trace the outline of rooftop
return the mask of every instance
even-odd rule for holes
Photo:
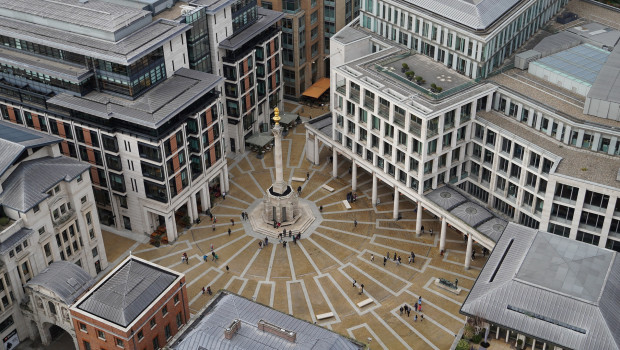
[[[620,103],[620,44],[618,44],[608,58],[603,66],[587,96],[589,99],[597,99],[611,102]],[[620,121],[616,121],[616,125],[620,128]]]
[[[102,280],[87,294],[82,297],[77,303],[76,308],[89,315],[98,317],[122,327],[127,327],[150,305],[160,297],[162,293],[170,287],[182,275],[163,268],[147,261],[130,256]]]
[[[561,346],[577,350],[586,349],[620,349],[620,316],[616,313],[620,306],[620,260],[615,252],[578,241],[510,223],[505,230],[470,292],[461,309],[461,313],[470,316],[478,316],[492,323],[505,326],[524,334]]]
[[[270,10],[258,6],[257,20],[255,23],[244,29],[240,32],[229,37],[219,43],[220,48],[228,50],[235,50],[239,48],[275,23],[279,20],[284,17],[284,13]]]
[[[142,18],[150,16],[150,12],[136,8],[120,5],[110,1],[96,0],[83,1],[71,0],[0,0],[0,11],[4,16],[29,22],[36,24],[49,24],[52,22],[62,22],[88,28],[111,32],[117,31]]]
[[[47,193],[51,188],[62,181],[72,181],[91,167],[86,163],[81,162],[75,159],[61,156],[56,158],[46,157],[38,158],[21,162],[5,180],[2,184],[3,191],[0,195],[0,202],[4,206],[11,208],[20,212],[24,213],[50,196]]]
[[[363,349],[364,346],[329,330],[286,314],[236,295],[223,292],[204,308],[197,319],[182,331],[176,340],[172,341],[168,346],[174,350],[217,349],[250,349],[254,350],[289,349],[328,350]],[[296,333],[296,342],[291,342],[271,333],[258,330],[258,323],[262,320]],[[241,326],[230,340],[226,340],[224,332],[235,319],[241,320]]]
[[[94,283],[94,279],[80,267],[73,263],[61,260],[52,263],[28,282],[27,285],[37,285],[45,288],[55,293],[65,304],[70,305],[74,303],[78,297],[91,287]]]
[[[94,91],[82,97],[72,95],[64,93],[55,96],[48,100],[49,104],[55,105],[80,111],[105,119],[118,119],[151,128],[157,128],[174,116],[215,88],[223,78],[215,75],[182,68],[137,99],[133,101],[100,92]]]
[[[496,111],[484,112],[486,111],[478,111],[475,118],[485,120],[505,130],[513,135],[512,140],[519,142],[526,142],[533,146],[546,151],[545,156],[553,160],[554,156],[561,159],[555,169],[554,174],[562,175],[587,181],[591,181],[598,184],[616,188],[620,188],[620,181],[616,180],[618,169],[618,164],[616,158],[589,150],[566,145],[552,138],[541,132],[535,130],[525,124],[517,122],[515,119],[502,114]]]
[[[550,55],[529,64],[533,65],[537,65],[547,70],[555,72],[563,76],[581,83],[587,86],[592,86],[603,66],[607,60],[610,53],[607,51],[588,44],[584,44]]]
[[[454,0],[450,1],[438,0],[400,0],[402,2],[419,9],[422,11],[431,13],[436,17],[443,17],[444,20],[459,24],[473,30],[478,31],[485,30],[523,1],[517,0]]]
[[[4,121],[0,121],[0,176],[19,158],[26,149],[43,146],[56,143],[60,143],[61,139],[55,136],[35,131]]]
[[[87,77],[93,74],[92,71],[84,67],[64,62],[48,59],[43,56],[26,54],[19,51],[0,47],[0,62],[6,64],[16,67],[28,70],[33,70],[37,72],[49,75],[78,84]]]

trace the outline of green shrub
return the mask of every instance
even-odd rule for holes
[[[466,324],[464,327],[463,338],[470,340],[475,336],[475,330],[473,326],[469,324]]]
[[[0,226],[3,226],[8,224],[10,220],[8,217],[0,217]]]
[[[464,339],[461,339],[458,343],[455,349],[456,350],[468,350],[470,349],[470,345],[468,341]]]
[[[481,334],[477,334],[473,336],[471,340],[474,344],[478,344],[482,341],[483,337]]]

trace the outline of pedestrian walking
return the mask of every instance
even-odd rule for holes
[[[183,252],[186,264],[189,264],[189,260],[187,255],[188,254],[184,253]]]
[[[384,256],[383,265],[386,266],[387,258],[385,257]]]
[[[431,229],[433,228],[429,229],[430,236],[433,236],[433,229]]]
[[[211,215],[213,214],[209,212],[210,220],[213,221],[213,217],[215,216]]]
[[[208,286],[207,289],[207,293],[210,295],[212,295],[212,292],[210,286]]]
[[[206,291],[204,285],[202,288],[202,294],[204,295]]]
[[[310,173],[308,171],[307,174],[307,180],[309,180]]]
[[[404,310],[404,309],[401,305],[400,310],[400,315],[402,315]]]
[[[231,221],[231,225],[234,226],[235,222],[234,219],[231,218],[230,221]]]
[[[421,323],[424,319],[424,316],[425,315],[421,314],[420,319]]]
[[[419,306],[423,305],[422,304],[422,298],[420,295],[418,301]]]
[[[397,255],[395,251],[393,258],[394,261],[398,260],[397,259]]]
[[[185,261],[185,256],[183,253],[182,258],[182,263],[186,262]]]
[[[215,215],[213,218],[213,222],[214,224],[217,223],[217,218]]]
[[[216,254],[214,253],[216,252],[212,251],[212,261],[216,260],[215,259]]]
[[[323,208],[322,204],[319,208],[319,210],[322,214]]]
[[[354,278],[352,283],[353,287],[357,286],[356,285],[356,281]]]
[[[408,258],[408,264],[411,264],[411,260],[412,260],[410,255]]]
[[[390,259],[390,254],[388,251],[386,254],[387,259]]]
[[[415,263],[415,255],[412,251],[411,253],[412,263]]]
[[[414,304],[414,309],[417,313],[418,309],[418,305],[419,306],[417,302]]]
[[[265,242],[265,246],[268,246],[268,237],[265,237],[264,242]]]
[[[296,239],[297,241],[296,237],[297,236],[293,236],[293,242],[296,246]]]
[[[228,274],[229,271],[229,267],[230,266],[226,265],[226,270]]]
[[[401,257],[399,256],[397,260],[398,265],[402,264],[401,263]]]
[[[208,257],[205,253],[203,256],[203,261],[206,262],[208,261]]]
[[[482,251],[483,255],[483,257],[486,257],[486,255],[488,251],[487,249],[483,247]]]
[[[358,223],[356,219],[354,219],[354,227],[356,228]]]
[[[474,260],[475,260],[475,253],[476,253],[475,249],[472,249],[471,259]]]
[[[361,286],[361,293],[365,292],[364,291],[364,284],[359,285]]]
[[[228,228],[228,235],[231,236],[231,230],[232,229]]]
[[[370,261],[373,262],[374,262],[374,254],[371,254]]]
[[[423,235],[424,231],[424,227],[422,224],[421,228],[421,232]]]
[[[285,241],[283,241],[283,248],[287,248],[286,247],[287,242]]]
[[[410,316],[411,309],[409,308],[407,308],[407,317],[411,317]]]
[[[245,215],[243,211],[241,214],[241,219],[244,220],[245,219]]]
[[[298,191],[298,195],[300,195],[302,190],[301,186],[298,186],[297,193]]]
[[[211,252],[215,251],[214,250],[214,245],[212,244],[211,243],[210,248]]]
[[[418,317],[416,314],[414,317],[414,322],[417,322]]]

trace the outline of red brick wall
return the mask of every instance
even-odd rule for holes
[[[72,319],[79,346],[79,350],[84,350],[84,340],[89,341],[92,350],[107,349],[121,349],[116,346],[115,337],[123,338],[125,350],[153,350],[153,338],[157,335],[160,347],[165,346],[167,339],[165,339],[165,326],[169,324],[172,336],[178,333],[176,318],[178,313],[182,313],[182,327],[186,324],[189,319],[189,313],[188,298],[185,283],[185,278],[180,279],[183,283],[183,287],[179,288],[177,284],[169,292],[162,296],[145,316],[137,321],[133,329],[134,333],[133,338],[131,336],[131,329],[124,333],[119,329],[114,326],[109,325],[92,318],[78,310],[71,310]],[[99,339],[97,335],[97,330],[103,331],[106,336],[105,340]],[[150,321],[155,316],[157,325],[151,330]],[[87,333],[80,330],[80,323],[86,324],[87,329]],[[138,341],[137,333],[142,330],[144,337],[141,341]],[[177,305],[174,304],[174,295],[179,292],[179,301]],[[167,306],[168,311],[167,315],[163,316],[162,311],[164,304]]]

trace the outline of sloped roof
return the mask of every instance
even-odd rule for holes
[[[89,165],[75,159],[61,156],[56,158],[46,157],[21,162],[2,184],[4,190],[0,195],[0,204],[21,212],[26,212],[39,203],[48,197],[47,191],[61,181],[65,181],[70,182],[89,169]]]
[[[78,309],[111,322],[125,328],[130,324],[176,280],[180,275],[171,273],[156,266],[131,257],[124,262],[122,266],[104,279],[77,307]]]
[[[0,176],[5,172],[26,149],[61,142],[61,139],[55,136],[49,135],[22,127],[16,125],[5,121],[0,121]]]
[[[620,260],[615,252],[513,223],[509,223],[476,281],[461,309],[462,314],[481,317],[493,323],[559,346],[574,349],[598,349],[615,350],[620,349],[620,317],[617,312],[620,307]]]
[[[28,228],[23,227],[14,233],[6,239],[0,243],[0,254],[4,254],[11,249],[21,242],[26,238],[31,235],[34,231]]]
[[[28,282],[27,285],[37,285],[45,288],[53,292],[62,299],[65,304],[69,305],[73,304],[79,296],[91,287],[94,283],[94,279],[80,267],[73,263],[66,261],[58,261],[51,264]]]
[[[523,0],[421,0],[402,0],[405,2],[417,7],[424,9],[444,18],[458,23],[464,26],[477,30],[484,30],[506,13],[514,6]]]
[[[254,350],[291,349],[333,350],[362,349],[363,347],[340,335],[329,330],[299,319],[233,294],[223,293],[218,297],[214,303],[205,308],[198,320],[185,329],[186,334],[181,335],[178,340],[168,346],[174,350],[221,349],[250,349]],[[296,342],[293,343],[268,332],[258,330],[258,323],[261,319],[269,323],[296,333]],[[236,319],[241,320],[242,325],[233,338],[229,340],[225,339],[224,330]]]

